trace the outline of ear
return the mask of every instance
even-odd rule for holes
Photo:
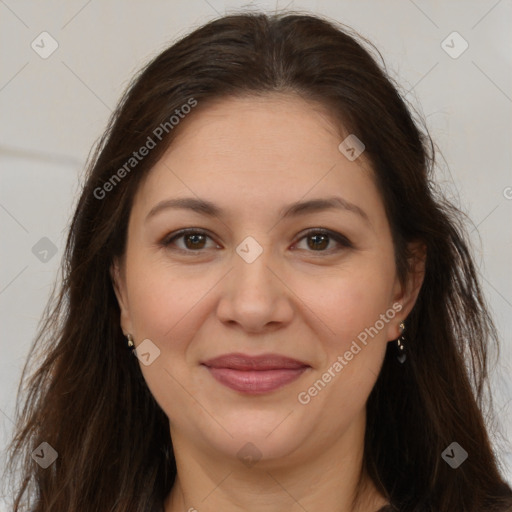
[[[116,258],[115,258],[109,270],[114,290],[120,309],[121,314],[120,317],[120,325],[125,335],[133,332],[128,303],[126,289],[126,284],[125,280],[124,267],[120,261]]]
[[[426,245],[422,242],[412,242],[408,244],[408,251],[409,255],[408,260],[409,271],[403,283],[397,278],[395,285],[394,302],[399,303],[402,307],[395,317],[396,321],[389,338],[390,341],[398,338],[401,334],[399,327],[400,323],[406,320],[415,304],[424,280],[426,259],[427,255],[426,250]]]

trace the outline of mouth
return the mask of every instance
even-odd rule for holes
[[[209,371],[213,378],[222,384],[234,390],[247,394],[264,394],[278,389],[296,380],[310,367],[307,363],[283,356],[274,354],[265,354],[258,356],[250,356],[236,353],[225,355],[211,359],[202,363]]]

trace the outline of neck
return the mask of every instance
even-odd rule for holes
[[[227,512],[258,512],[262,510],[269,512],[324,512],[328,510],[339,512],[376,512],[388,502],[378,491],[374,484],[363,471],[364,417],[360,422],[355,422],[337,443],[316,451],[314,456],[304,457],[300,464],[296,459],[262,460],[250,467],[245,466],[237,459],[227,458],[209,451],[171,429],[178,475],[172,489],[165,502],[165,512],[216,512],[220,510]]]

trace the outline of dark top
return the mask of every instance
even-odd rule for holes
[[[387,505],[376,511],[379,512],[399,512],[398,509],[391,505]],[[155,512],[165,512],[164,507],[164,503],[163,505],[162,503],[161,508],[156,509]]]

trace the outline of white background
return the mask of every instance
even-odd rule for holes
[[[19,375],[62,257],[65,234],[77,196],[86,156],[103,131],[108,117],[133,74],[152,57],[190,30],[226,12],[245,8],[275,10],[276,2],[224,2],[220,0],[156,1],[99,1],[39,2],[0,0],[0,135],[0,231],[1,235],[0,298],[0,449],[4,447],[11,430]],[[278,8],[301,9],[322,14],[351,26],[376,44],[384,57],[390,73],[416,108],[423,114],[446,162],[438,177],[448,195],[467,212],[474,225],[469,228],[484,288],[502,339],[500,362],[493,375],[494,392],[503,438],[493,438],[508,478],[512,483],[512,449],[509,441],[512,437],[512,272],[512,188],[511,159],[512,61],[510,38],[512,7],[511,0],[451,1],[327,1],[278,2]],[[460,57],[453,59],[442,49],[441,42],[455,30],[470,44]],[[57,51],[44,60],[30,46],[46,30],[58,43]],[[30,250],[43,237],[48,237],[58,249],[57,254],[44,264]]]

